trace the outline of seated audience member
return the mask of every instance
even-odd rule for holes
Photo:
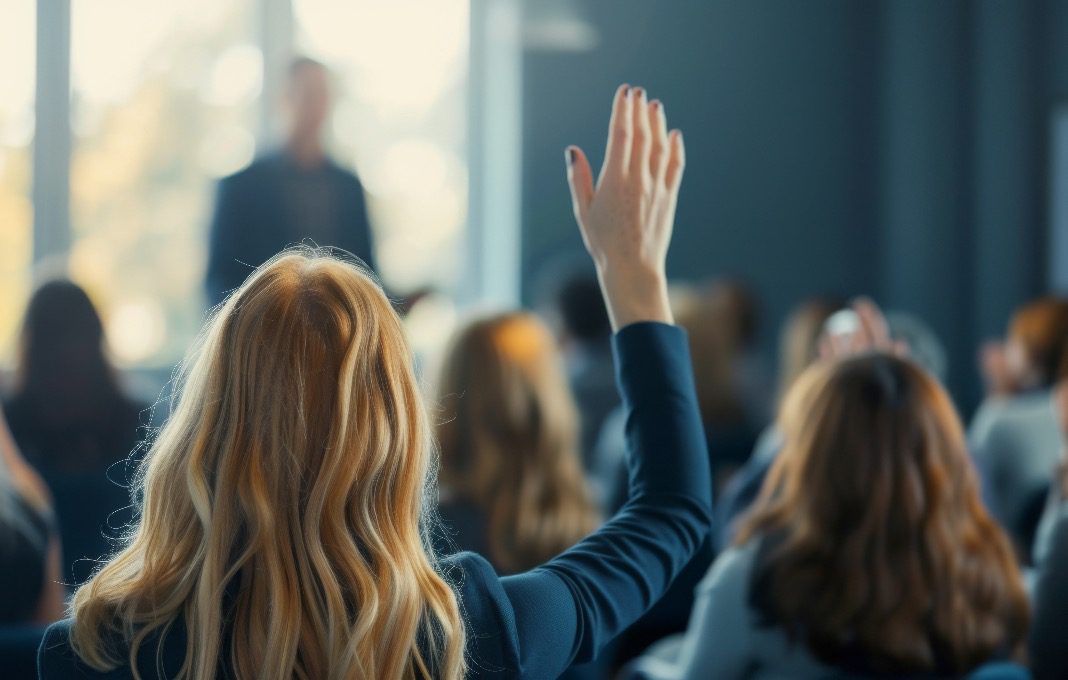
[[[401,322],[381,289],[364,270],[330,257],[288,253],[263,266],[216,310],[189,362],[173,414],[148,451],[139,480],[140,520],[126,547],[75,593],[70,619],[50,627],[39,654],[42,678],[97,677],[232,677],[274,679],[351,677],[393,680],[417,678],[556,677],[575,662],[588,661],[654,603],[706,538],[711,512],[708,465],[684,334],[671,324],[664,267],[683,164],[682,135],[667,132],[663,108],[640,89],[622,86],[615,96],[605,159],[597,187],[584,153],[568,148],[568,173],[581,234],[597,266],[613,327],[621,390],[628,414],[632,491],[622,512],[576,546],[533,570],[500,578],[486,559],[469,552],[440,561],[433,554],[427,522],[434,464],[430,427]]]
[[[35,678],[35,650],[47,625],[63,617],[64,591],[60,571],[60,547],[53,528],[49,493],[43,481],[21,456],[0,413],[0,573],[4,577],[0,581],[0,676],[7,678]]]
[[[762,433],[749,460],[726,488],[716,509],[715,537],[720,550],[732,544],[737,523],[754,502],[775,459],[782,447],[782,435],[777,425],[772,425]],[[782,374],[780,380],[779,394],[784,395],[799,375],[819,357],[821,343],[827,340],[826,327],[830,317],[844,308],[836,301],[815,299],[800,306],[788,321],[784,331],[781,347]],[[885,316],[893,341],[909,348],[910,357],[940,381],[945,375],[947,363],[944,347],[932,330],[918,318],[903,312],[890,312]],[[876,310],[868,303],[860,299],[853,309],[845,311],[844,318],[854,324],[861,315],[872,316]]]
[[[982,506],[977,478],[954,407],[940,384],[917,364],[894,353],[888,333],[867,316],[862,334],[875,350],[817,363],[800,377],[784,399],[780,421],[784,442],[753,513],[743,522],[735,546],[720,556],[699,589],[690,627],[680,644],[642,660],[641,669],[648,678],[816,678],[844,676],[961,677],[993,659],[1018,655],[1028,630],[1028,602],[1009,539]]]
[[[93,304],[83,290],[70,281],[56,280],[41,285],[32,296],[24,320],[13,392],[4,407],[15,440],[28,461],[41,473],[53,493],[58,526],[64,553],[64,579],[73,586],[86,581],[100,558],[111,552],[113,545],[109,540],[132,518],[125,460],[138,443],[140,405],[128,398],[118,384],[116,373],[106,357],[103,327]]]
[[[438,403],[444,408],[437,431],[441,455],[442,518],[458,548],[483,553],[501,575],[522,572],[543,563],[579,541],[597,527],[598,517],[583,476],[577,451],[577,416],[552,335],[533,315],[513,312],[475,321],[458,333],[447,353],[440,382]]]
[[[982,362],[990,394],[973,418],[968,434],[970,447],[989,484],[989,493],[992,510],[1013,537],[1022,554],[1029,555],[1034,532],[1058,458],[1059,433],[1051,402],[1051,387],[1057,376],[1068,338],[1068,300],[1050,297],[1027,304],[1014,314],[1004,346],[987,346]]]

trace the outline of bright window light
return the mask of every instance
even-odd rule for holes
[[[0,87],[0,292],[0,360],[9,361],[13,358],[18,327],[29,292],[32,251],[32,231],[33,213],[30,195],[32,161],[30,152],[34,126],[35,40],[35,0],[5,0],[0,29]]]
[[[252,0],[185,0],[173,3],[144,2],[140,0],[72,0],[72,126],[74,134],[71,170],[72,247],[70,265],[72,278],[87,288],[102,309],[116,359],[123,365],[170,365],[182,356],[202,323],[205,306],[202,285],[214,180],[247,165],[254,152],[253,132],[263,81],[261,52],[255,45],[256,5]]]
[[[340,162],[357,170],[368,194],[380,273],[387,285],[402,293],[429,285],[450,292],[457,284],[467,211],[467,166],[465,136],[469,6],[467,0],[354,0],[342,3],[331,0],[294,0],[297,49],[328,64],[339,92],[331,125],[332,149]]]

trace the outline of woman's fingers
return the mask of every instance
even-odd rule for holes
[[[609,127],[609,135],[604,162],[601,173],[602,178],[611,174],[618,176],[625,174],[625,170],[630,159],[630,148],[632,141],[633,119],[633,112],[631,100],[631,88],[627,85],[622,85],[616,90]]]
[[[585,225],[585,216],[594,195],[594,191],[592,173],[588,159],[582,150],[575,146],[570,146],[565,151],[567,166],[567,177],[570,189],[575,217],[581,225]]]
[[[653,100],[648,107],[648,114],[652,136],[652,140],[649,167],[649,171],[655,186],[662,186],[667,165],[669,143],[666,126],[666,118],[662,103],[658,100]]]
[[[685,166],[685,153],[682,134],[679,130],[673,130],[669,136],[669,155],[665,172],[665,185],[669,192],[673,194],[677,194]]]
[[[652,145],[652,128],[650,124],[649,106],[644,88],[634,88],[632,95],[632,111],[633,129],[630,162],[628,172],[636,181],[649,173],[651,149]]]
[[[865,338],[872,348],[884,350],[892,350],[892,342],[887,321],[881,310],[870,298],[860,298],[855,301],[853,306],[861,326],[860,332]]]

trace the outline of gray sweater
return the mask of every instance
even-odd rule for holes
[[[641,676],[653,680],[710,680],[740,678],[759,680],[786,679],[801,680],[844,676],[840,672],[820,662],[801,644],[791,642],[781,628],[760,625],[758,613],[749,604],[749,584],[759,546],[759,541],[750,541],[746,546],[730,548],[719,557],[697,589],[695,605],[686,634],[660,642],[639,662],[636,669]]]
[[[1061,436],[1052,404],[1052,396],[1049,389],[1004,399],[988,399],[977,412],[968,431],[969,445],[980,469],[989,483],[989,492],[993,513],[1018,539],[1029,508],[1046,493],[1061,452]]]

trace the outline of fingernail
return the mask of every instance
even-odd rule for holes
[[[658,110],[661,106],[661,102],[658,100],[654,100],[650,103],[650,107],[654,110]]]
[[[570,147],[565,150],[565,155],[566,161],[569,167],[572,166],[576,159],[576,153],[574,148]]]
[[[634,92],[635,92],[635,95],[642,99],[644,102],[645,94],[643,88],[636,88]]]

